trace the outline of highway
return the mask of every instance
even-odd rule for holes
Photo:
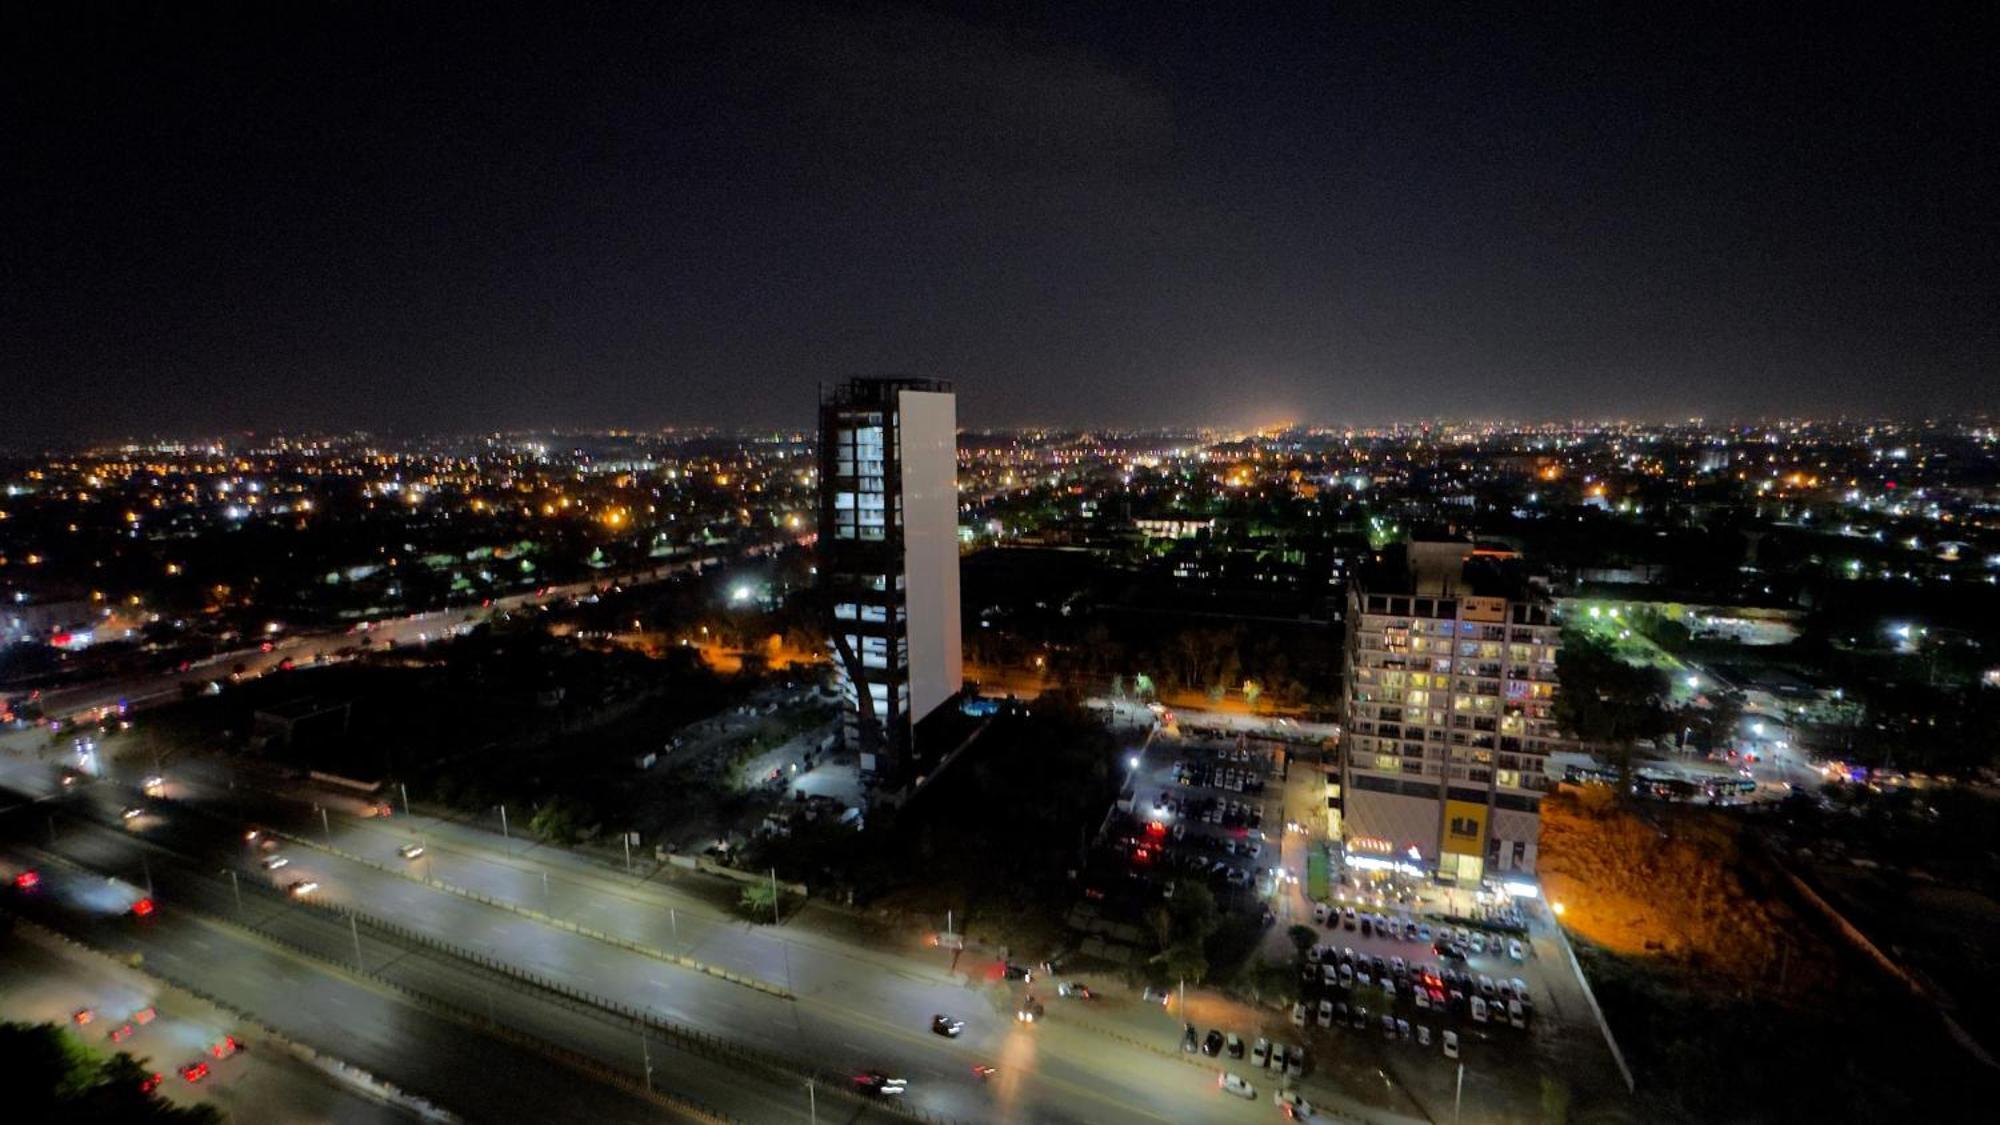
[[[681,895],[690,913],[666,915],[663,888],[633,885],[609,894],[602,875],[551,864],[546,892],[540,874],[440,827],[434,875],[479,883],[483,891],[664,949],[682,949],[797,993],[796,1002],[583,936],[316,849],[290,845],[287,866],[272,875],[240,838],[243,812],[233,805],[251,794],[186,784],[182,802],[167,801],[124,827],[92,829],[95,849],[139,835],[232,867],[244,881],[317,880],[327,903],[353,906],[462,949],[794,1062],[800,1069],[845,1074],[876,1067],[909,1080],[912,1108],[957,1120],[1140,1121],[1246,1121],[1262,1119],[1271,1109],[1219,1094],[1214,1071],[1065,1020],[1065,1003],[1048,995],[1050,1018],[1030,1026],[1013,1020],[1014,991],[912,970],[893,955],[869,956],[830,940],[793,940],[717,918],[712,908]],[[396,865],[397,823],[328,818],[336,843]],[[99,822],[116,825],[119,807],[138,798],[107,783],[73,799],[92,802]],[[930,1016],[940,1011],[968,1021],[963,1037],[953,1041],[930,1033]],[[95,864],[130,872],[137,857],[109,850],[87,857]],[[199,895],[211,910],[220,884],[209,877],[199,886],[174,890]],[[1000,1068],[990,1081],[972,1074],[975,1062]],[[287,820],[282,810],[270,809],[265,823]],[[10,774],[40,767],[16,762]],[[688,926],[676,948],[674,926]]]
[[[243,665],[243,677],[254,677],[276,670],[289,659],[296,670],[308,669],[321,659],[336,660],[339,649],[421,645],[448,637],[454,629],[483,622],[494,616],[569,597],[586,596],[603,587],[616,584],[627,586],[665,580],[725,562],[717,556],[663,564],[634,573],[595,578],[492,599],[481,605],[456,607],[365,622],[343,629],[281,632],[270,637],[268,650],[262,643],[208,658],[179,670],[49,690],[38,701],[46,720],[94,720],[123,707],[134,710],[180,697],[182,683],[201,684],[228,679],[237,665]],[[784,546],[784,541],[744,549],[747,556]]]

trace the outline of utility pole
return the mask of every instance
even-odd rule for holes
[[[365,973],[365,964],[363,960],[358,933],[358,925],[355,914],[349,911],[350,928],[354,943],[358,970]]]
[[[677,915],[675,908],[670,907],[669,911],[670,915],[670,923],[672,927],[674,943],[679,946]]]
[[[621,835],[621,841],[623,845],[624,853],[624,862],[629,876],[632,870],[630,848],[631,839],[629,831]]]
[[[1462,1061],[1458,1063],[1455,1086],[1453,1124],[1458,1125],[1460,1118],[1460,1112],[1462,1104],[1462,1092],[1465,1067]]]
[[[240,916],[243,912],[243,905],[240,892],[240,885],[237,874],[233,869],[228,869],[227,872],[231,880],[232,888]]]
[[[406,784],[398,781],[398,786],[402,796],[406,817],[411,816],[409,800]]]
[[[809,1096],[809,1117],[810,1125],[816,1125],[816,1091],[812,1079],[808,1078],[806,1084]]]
[[[650,1051],[643,1031],[641,1036],[642,1058],[644,1066],[647,1091],[652,1092],[652,1075],[653,1069],[650,1062]]]
[[[501,804],[499,809],[503,830],[503,840],[510,840],[506,811],[504,804]]]
[[[329,850],[333,849],[333,842],[330,827],[330,822],[326,807],[322,805],[319,809]]]
[[[779,924],[779,905],[778,888],[775,873],[775,866],[770,871],[773,896],[773,922],[774,926]]]

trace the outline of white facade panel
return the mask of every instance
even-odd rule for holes
[[[899,393],[899,420],[910,675],[910,714],[919,720],[962,689],[960,614],[955,398],[953,394],[904,390]]]

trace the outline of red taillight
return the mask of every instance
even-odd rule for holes
[[[31,889],[39,885],[39,876],[37,872],[30,870],[22,872],[15,877],[14,883],[17,888],[24,889]]]
[[[131,908],[132,914],[143,917],[147,916],[154,912],[156,906],[150,898],[141,898],[133,903]]]

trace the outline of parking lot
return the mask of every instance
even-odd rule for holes
[[[1125,844],[1135,868],[1147,870],[1162,889],[1183,879],[1199,880],[1209,886],[1224,909],[1257,909],[1268,892],[1272,869],[1278,865],[1278,824],[1270,809],[1279,801],[1273,754],[1252,741],[1233,738],[1185,738],[1154,741],[1134,777],[1134,815],[1140,827]]]

